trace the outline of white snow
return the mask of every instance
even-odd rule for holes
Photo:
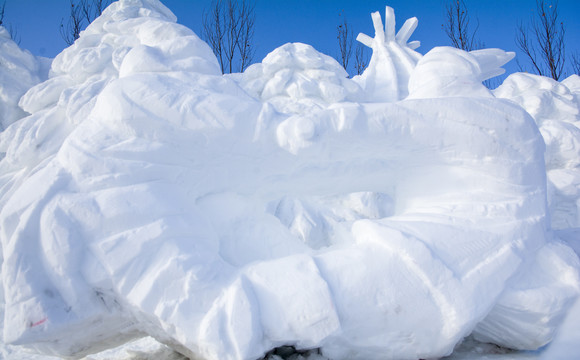
[[[336,61],[305,44],[285,44],[242,74],[223,76],[209,46],[188,29],[175,23],[175,16],[157,0],[121,0],[113,4],[81,34],[78,40],[54,59],[47,81],[22,83],[28,91],[1,84],[17,95],[2,100],[10,112],[0,138],[0,225],[4,316],[2,357],[35,359],[20,352],[25,348],[49,357],[130,358],[132,345],[153,357],[180,358],[168,348],[195,359],[258,359],[275,348],[320,349],[304,355],[310,359],[411,359],[444,357],[480,340],[514,349],[535,350],[550,343],[580,291],[578,249],[580,190],[579,77],[572,77],[561,83],[526,74],[513,74],[493,93],[480,82],[499,73],[513,55],[494,48],[469,53],[447,47],[435,48],[423,56],[413,50],[419,45],[408,41],[418,21],[410,18],[396,34],[393,9],[387,8],[384,31],[379,13],[372,14],[376,37],[358,36],[374,52],[366,73],[351,80]],[[39,63],[16,47],[12,59],[34,75]],[[148,335],[169,347],[162,346],[148,338],[121,348],[114,347]]]
[[[12,41],[9,33],[4,27],[0,26],[0,84],[3,84],[0,88],[0,132],[4,129],[27,114],[17,106],[19,98],[30,88],[46,78],[42,61],[31,54],[27,51],[20,49],[17,44]]]

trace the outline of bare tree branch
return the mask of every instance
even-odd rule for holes
[[[4,25],[3,24],[3,21],[5,12],[5,8],[6,2],[4,1],[0,7],[0,26]]]
[[[337,38],[339,46],[340,52],[340,62],[343,68],[347,69],[349,61],[352,55],[352,51],[354,36],[352,31],[349,27],[346,17],[343,17],[343,21],[337,26]]]
[[[61,21],[60,30],[61,36],[68,45],[72,45],[79,36],[81,31],[96,18],[101,15],[104,8],[110,4],[113,0],[69,0],[70,4],[70,11],[68,20],[65,25],[63,18]]]
[[[254,51],[251,45],[253,39],[254,33],[255,15],[254,17],[255,10],[255,6],[247,4],[243,2],[241,5],[240,14],[241,21],[240,26],[241,31],[240,32],[238,44],[238,51],[240,55],[240,71],[242,72],[251,64],[254,55]]]
[[[361,75],[364,71],[368,65],[369,61],[368,57],[365,52],[366,52],[365,48],[362,44],[358,43],[357,44],[355,51],[355,64],[354,66],[357,73],[357,75]]]
[[[12,40],[13,41],[19,45],[21,40],[16,27],[15,27],[11,24],[6,24],[4,21],[6,2],[5,0],[0,6],[0,26],[4,26],[10,35]]]
[[[475,50],[484,46],[485,45],[476,39],[476,34],[479,27],[479,22],[476,18],[477,23],[475,28],[472,33],[469,28],[470,23],[470,19],[466,5],[463,0],[454,0],[446,4],[446,21],[442,26],[445,32],[451,41],[454,47],[467,51]]]
[[[531,20],[531,25],[528,27],[522,24],[519,25],[516,37],[516,44],[529,60],[535,73],[543,76],[547,76],[557,80],[562,76],[565,62],[565,46],[564,42],[565,28],[563,22],[558,22],[558,1],[555,0],[553,4],[549,5],[543,0],[536,0],[536,14]],[[520,70],[524,70],[520,63],[518,62]]]
[[[244,0],[240,2],[233,0],[215,0],[211,6],[210,11],[204,11],[202,25],[202,36],[208,43],[219,61],[222,72],[244,71],[249,66],[253,59],[254,53],[252,42],[254,34],[255,16],[255,7]]]

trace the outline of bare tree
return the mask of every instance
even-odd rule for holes
[[[442,26],[445,32],[451,41],[454,47],[467,51],[474,50],[483,47],[483,44],[476,39],[476,34],[479,27],[479,21],[473,31],[470,30],[470,17],[465,2],[462,0],[454,0],[446,4],[446,21]]]
[[[202,35],[209,44],[218,59],[221,69],[223,73],[231,73],[235,71],[243,72],[251,63],[253,59],[254,53],[252,42],[254,34],[255,16],[255,7],[244,0],[240,2],[233,0],[217,0],[212,2],[210,10],[203,13]]]
[[[354,38],[353,33],[351,28],[350,30],[346,17],[343,17],[343,21],[337,26],[337,38],[339,46],[340,52],[340,57],[339,61],[344,68],[347,69],[349,61],[352,55],[353,42]],[[343,16],[340,13],[339,16]]]
[[[68,20],[65,26],[64,19],[61,20],[60,31],[62,37],[69,46],[80,36],[80,32],[96,18],[101,15],[103,10],[113,1],[111,0],[69,0],[70,4],[70,12]]]
[[[356,72],[357,72],[357,75],[361,75],[364,71],[368,65],[369,62],[368,57],[365,52],[366,52],[365,48],[362,44],[358,43],[355,49],[355,63],[354,67]]]
[[[543,0],[536,0],[536,12],[534,17],[532,17],[529,29],[523,24],[519,25],[516,37],[516,45],[526,56],[531,63],[534,72],[540,75],[550,77],[557,81],[562,76],[565,62],[565,46],[564,42],[565,28],[563,22],[558,21],[558,1],[556,0],[550,5]],[[518,62],[520,70],[524,70],[520,63]]]
[[[573,53],[571,56],[571,58],[572,68],[575,74],[580,75],[580,53]]]
[[[3,26],[3,21],[5,12],[5,8],[6,2],[4,1],[0,6],[0,26]]]
[[[20,37],[18,34],[16,27],[13,27],[12,24],[8,24],[4,23],[4,17],[5,13],[6,1],[4,1],[0,6],[0,26],[4,26],[10,35],[12,40],[17,43],[20,44]]]
[[[462,50],[469,51],[480,49],[484,47],[484,43],[477,39],[476,35],[479,28],[479,21],[476,17],[476,25],[473,31],[470,30],[470,15],[464,0],[451,0],[446,5],[446,22],[441,26],[451,41],[454,47]],[[490,89],[497,87],[502,82],[496,78],[484,80],[483,84]]]

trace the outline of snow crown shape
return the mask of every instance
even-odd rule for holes
[[[407,43],[418,24],[417,18],[408,19],[395,35],[395,19],[394,10],[387,6],[385,13],[385,23],[384,30],[379,12],[373,12],[372,17],[376,37],[372,38],[362,33],[357,36],[357,40],[374,51],[368,66],[363,73],[357,80],[367,91],[371,100],[376,101],[390,102],[399,100],[408,96],[408,83],[410,75],[421,55],[413,50],[421,46],[417,40]]]
[[[399,75],[399,68],[382,71],[377,59],[367,75],[361,101],[333,100],[317,90],[297,94],[323,104],[306,112],[278,112],[258,93],[246,92],[233,77],[220,75],[215,57],[192,32],[174,23],[176,18],[157,0],[122,0],[111,5],[53,65],[51,79],[31,89],[20,101],[32,113],[0,134],[0,232],[4,302],[3,341],[43,353],[64,357],[80,357],[148,334],[193,359],[254,360],[283,344],[305,349],[318,348],[330,359],[410,359],[443,357],[469,333],[514,348],[535,349],[549,342],[562,316],[579,291],[578,259],[570,248],[553,240],[547,210],[543,139],[533,119],[516,103],[471,92],[409,99],[382,80]],[[275,51],[273,58],[291,60],[294,53],[309,64],[288,63],[301,87],[320,74],[309,70],[333,68],[322,76],[331,83],[344,72],[308,46],[292,44]],[[260,71],[282,72],[267,57]],[[287,94],[289,86],[272,86],[274,94]],[[412,77],[410,66],[401,68],[400,79]],[[383,85],[391,89],[384,94],[375,92]],[[88,62],[84,68],[63,66]]]

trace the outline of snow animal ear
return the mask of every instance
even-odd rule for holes
[[[480,69],[480,73],[478,77],[479,81],[483,81],[505,73],[505,69],[501,68],[515,57],[515,52],[509,52],[499,49],[492,48],[490,49],[483,49],[471,51],[469,52],[478,62]]]
[[[362,33],[357,36],[357,41],[373,49],[373,55],[365,72],[359,77],[354,78],[365,91],[370,102],[391,102],[403,99],[408,96],[408,83],[410,75],[421,55],[413,50],[421,44],[417,41],[407,42],[418,25],[418,20],[414,17],[407,20],[396,34],[395,29],[395,14],[393,8],[386,6],[384,28],[379,11],[371,14],[375,32],[374,38]]]

